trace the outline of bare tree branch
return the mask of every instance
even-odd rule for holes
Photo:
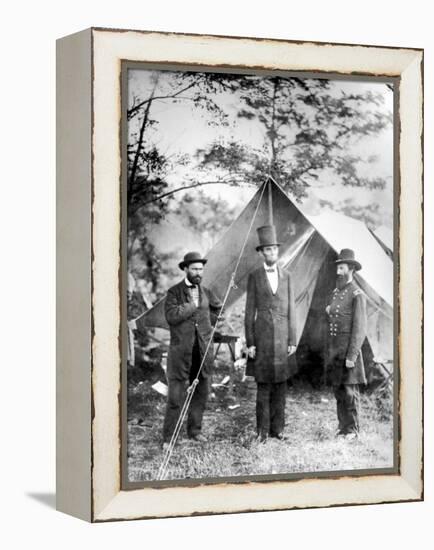
[[[235,180],[233,178],[231,181],[227,181],[221,180],[202,182],[190,185],[183,186],[170,191],[159,196],[149,200],[141,203],[140,207],[142,207],[162,199],[172,195],[180,191],[195,188],[206,185],[221,184],[230,185],[234,184]],[[239,181],[238,184],[242,183],[242,181]]]
[[[149,113],[152,101],[153,101],[156,88],[158,84],[158,78],[155,83],[150,97],[147,104],[144,115],[139,135],[139,137],[132,167],[129,179],[129,186],[134,181],[137,170],[138,162],[143,142],[144,132],[149,117]]]
[[[179,96],[181,94],[191,88],[196,84],[194,82],[189,85],[185,87],[177,92],[171,95],[161,96],[152,96],[136,105],[127,111],[128,118],[130,118],[143,106],[153,101],[163,99],[172,99]],[[155,92],[155,86],[154,89]]]

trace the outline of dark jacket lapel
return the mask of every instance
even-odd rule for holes
[[[264,267],[262,266],[259,273],[260,278],[262,285],[267,292],[272,296],[273,296],[272,290],[268,279],[267,274]]]
[[[182,284],[182,288],[183,294],[186,300],[187,302],[190,295],[190,291],[189,288],[185,282],[185,280],[183,280],[181,284]]]
[[[282,286],[285,280],[285,274],[282,268],[278,265],[277,264],[278,280],[278,284],[276,292],[276,296],[282,288]]]

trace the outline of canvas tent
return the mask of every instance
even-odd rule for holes
[[[271,214],[280,244],[280,264],[291,273],[295,287],[298,347],[297,360],[299,367],[323,365],[325,348],[326,325],[325,309],[329,295],[335,285],[335,267],[334,262],[337,253],[343,248],[353,248],[364,269],[356,275],[356,281],[366,294],[368,309],[368,336],[362,352],[385,361],[393,359],[393,263],[384,252],[375,238],[363,223],[331,211],[315,216],[304,215],[300,209],[273,180],[269,179],[254,195],[248,204],[219,241],[206,256],[208,261],[204,274],[203,283],[223,298],[226,292],[253,217],[254,221],[235,276],[236,287],[230,291],[226,305],[227,312],[237,304],[244,303],[248,274],[261,264],[261,257],[256,253],[257,237],[256,228],[269,223]],[[164,298],[137,320],[138,327],[151,327],[168,328],[164,316]]]
[[[390,258],[393,259],[393,230],[383,225],[372,231],[374,236],[377,240],[383,249]]]

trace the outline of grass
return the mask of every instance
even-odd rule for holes
[[[280,474],[382,468],[393,467],[393,425],[391,416],[378,409],[374,402],[362,394],[361,419],[361,432],[358,440],[348,441],[334,436],[337,426],[335,399],[330,389],[316,391],[301,385],[289,388],[286,403],[286,420],[285,433],[288,441],[268,440],[264,445],[255,440],[255,384],[250,378],[245,382],[237,381],[233,394],[229,395],[226,389],[216,390],[209,402],[203,419],[203,432],[208,438],[207,444],[199,444],[186,439],[184,428],[172,455],[165,479],[176,479]],[[147,481],[154,480],[163,457],[161,446],[161,431],[165,407],[165,398],[156,393],[144,382],[130,389],[128,411],[128,456],[130,481]],[[228,407],[235,403],[241,405],[231,411]]]

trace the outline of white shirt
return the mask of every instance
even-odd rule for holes
[[[185,282],[188,287],[190,288],[190,292],[192,295],[193,301],[198,308],[199,304],[199,291],[198,287],[193,285],[187,278],[185,278]]]
[[[278,275],[277,264],[272,265],[274,266],[269,266],[264,263],[264,268],[273,294],[276,294],[278,286]]]

